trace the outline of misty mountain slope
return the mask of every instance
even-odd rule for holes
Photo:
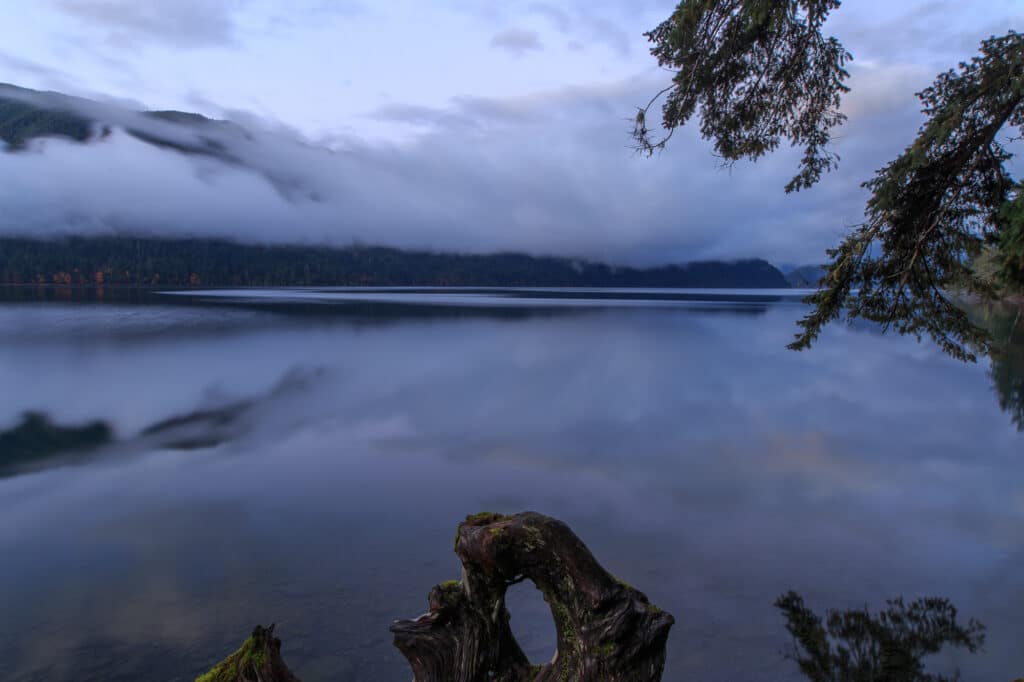
[[[122,125],[129,135],[153,145],[186,153],[209,155],[233,163],[239,163],[239,159],[227,151],[227,146],[213,135],[231,135],[244,138],[248,135],[238,124],[208,118],[200,114],[170,110],[136,112],[142,121],[151,120],[187,129],[188,136],[174,135],[175,130],[142,125],[104,116],[105,108],[89,101],[53,92],[41,92],[0,82],[0,139],[8,144],[8,151],[20,151],[31,139],[54,137],[66,138],[79,142],[85,142],[106,136],[113,124]]]
[[[17,150],[23,148],[29,140],[41,137],[65,137],[81,142],[91,138],[93,130],[93,122],[68,110],[40,108],[22,99],[17,99],[4,95],[22,94],[34,92],[6,84],[0,84],[0,139],[7,143],[9,149]]]
[[[599,127],[569,128],[573,138],[597,141],[577,156],[551,124],[549,107],[531,108],[528,116],[496,116],[484,128],[454,131],[438,127],[398,143],[374,141],[339,132],[309,137],[285,124],[240,112],[240,124],[176,110],[141,111],[145,105],[83,98],[0,83],[0,236],[49,238],[124,235],[185,239],[199,238],[258,244],[320,244],[342,250],[355,242],[417,253],[516,254],[651,268],[701,261],[731,261],[779,254],[779,244],[758,241],[765,210],[754,215],[737,208],[730,192],[716,191],[717,178],[701,184],[699,199],[680,203],[674,163],[639,167],[611,136],[618,134],[616,118],[603,118]],[[772,268],[755,277],[723,277],[724,286],[786,286]],[[609,106],[604,94],[585,97],[576,107]],[[691,274],[644,276],[648,279],[678,281],[696,276]],[[531,131],[531,144],[518,143],[506,133]],[[708,224],[720,221],[721,205],[729,222],[709,236]],[[718,287],[719,275],[708,272],[699,281]],[[31,273],[48,279],[67,269]],[[518,282],[511,274],[499,279]]]
[[[215,285],[230,286],[347,285],[714,287],[788,288],[784,275],[765,260],[705,261],[645,268],[616,266],[581,259],[522,253],[514,249],[491,249],[473,254],[452,253],[461,249],[363,247],[291,246],[287,237],[278,237],[274,246],[239,243],[248,239],[155,238],[162,233],[149,224],[120,220],[114,225],[117,236],[84,237],[73,225],[60,231],[65,237],[47,241],[30,239],[32,230],[17,229],[8,237],[0,237],[0,283]],[[238,124],[180,111],[131,111],[87,99],[0,84],[0,137],[15,156],[35,138],[62,138],[82,143],[104,142],[86,154],[85,168],[104,165],[105,153],[128,137],[154,148],[211,159],[241,170],[254,172],[268,182],[287,204],[318,203],[317,181],[335,172],[335,155],[271,135],[251,133]],[[349,160],[345,175],[373,173],[358,156]],[[374,202],[371,212],[362,211],[361,220],[380,220],[381,206]],[[406,223],[422,220],[425,214],[411,204]],[[384,174],[369,181],[379,186],[394,182]],[[222,200],[233,201],[227,191]],[[310,167],[323,171],[309,174]]]
[[[817,288],[820,280],[825,276],[826,272],[821,266],[815,265],[804,265],[795,268],[786,273],[785,276],[790,286],[797,288]]]

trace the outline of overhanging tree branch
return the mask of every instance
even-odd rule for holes
[[[988,348],[987,331],[974,325],[950,297],[991,298],[1003,287],[1024,287],[1024,191],[1005,168],[1012,155],[997,141],[1024,127],[1024,37],[1012,31],[983,41],[978,57],[938,76],[933,84],[918,94],[927,121],[905,152],[863,184],[870,192],[865,221],[828,254],[827,275],[809,301],[815,307],[800,323],[802,329],[789,348],[809,348],[828,322],[863,317],[905,334],[930,337],[952,356],[969,361]],[[650,154],[665,147],[673,132],[699,112],[701,133],[728,164],[740,159],[755,160],[777,149],[783,139],[804,149],[797,175],[785,186],[787,192],[809,188],[839,163],[830,146],[833,129],[847,120],[839,109],[848,75],[844,65],[853,58],[836,38],[823,36],[820,28],[841,0],[682,0],[670,18],[647,34],[658,63],[675,71],[672,84],[638,110],[633,135],[637,150]],[[999,252],[995,277],[982,277],[972,264],[987,242]],[[661,102],[662,125],[668,134],[654,140],[647,116],[656,102]]]

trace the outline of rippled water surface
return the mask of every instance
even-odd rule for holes
[[[1024,437],[1013,422],[1023,366],[960,365],[925,343],[837,326],[809,353],[784,350],[804,307],[786,291],[290,290],[285,291],[115,295],[80,302],[8,292],[0,307],[0,431],[13,428],[26,410],[43,412],[61,426],[103,420],[113,427],[116,441],[89,456],[53,457],[0,477],[0,677],[15,680],[190,680],[235,648],[256,622],[276,622],[288,663],[303,680],[408,680],[408,668],[390,642],[389,622],[423,612],[431,585],[459,576],[451,540],[457,521],[472,512],[538,510],[567,521],[608,568],[676,616],[665,680],[794,680],[793,666],[780,655],[789,642],[773,599],[795,588],[816,608],[880,605],[887,596],[944,595],[989,627],[987,649],[977,656],[943,656],[935,668],[960,665],[967,680],[1008,680],[1024,672]],[[538,662],[550,655],[555,635],[538,594],[521,584],[510,599],[513,621],[526,651]]]

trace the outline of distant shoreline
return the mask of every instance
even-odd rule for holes
[[[94,287],[115,285],[156,288],[233,288],[298,286],[531,287],[700,288],[763,288],[788,289],[792,287],[781,271],[763,259],[727,261],[701,261],[644,268],[612,265],[579,259],[511,253],[472,254],[428,251],[408,251],[380,246],[327,247],[247,244],[219,239],[170,239],[131,236],[97,237],[72,236],[47,240],[33,237],[0,237],[0,280],[1,284]]]

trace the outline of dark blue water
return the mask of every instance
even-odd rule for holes
[[[457,521],[472,512],[538,510],[567,521],[609,569],[676,616],[665,680],[788,680],[796,671],[781,655],[789,641],[772,601],[794,588],[815,608],[881,605],[886,597],[943,595],[989,627],[985,652],[939,657],[935,671],[959,664],[967,680],[1006,680],[1024,673],[1024,441],[987,360],[964,366],[926,344],[858,328],[834,327],[810,353],[784,350],[804,309],[796,299],[756,292],[655,292],[639,297],[613,292],[444,292],[286,292],[247,300],[230,291],[211,298],[148,295],[129,302],[0,302],[0,431],[15,426],[24,410],[42,410],[60,425],[105,419],[119,440],[87,460],[47,460],[34,472],[0,479],[0,676],[15,680],[192,679],[235,648],[255,623],[276,621],[287,662],[303,680],[408,680],[408,668],[390,643],[389,622],[423,612],[431,585],[459,576],[451,540]],[[509,605],[525,649],[538,661],[550,654],[554,635],[542,602],[524,584]],[[220,416],[146,434],[154,423],[205,410]]]

